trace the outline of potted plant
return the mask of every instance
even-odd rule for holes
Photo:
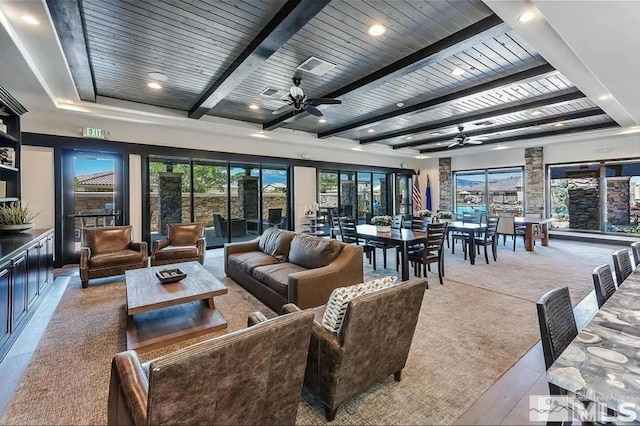
[[[34,212],[30,207],[21,205],[20,202],[14,202],[0,206],[0,231],[16,233],[25,231],[33,227],[33,219],[38,216],[40,212]]]
[[[436,218],[441,222],[451,222],[451,221],[453,217],[453,213],[449,211],[438,211],[440,212],[436,213]]]
[[[371,219],[371,224],[376,226],[376,231],[386,233],[391,231],[392,217],[387,215],[383,215],[379,216],[373,216]]]

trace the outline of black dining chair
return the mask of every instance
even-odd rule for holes
[[[489,264],[488,249],[490,245],[492,252],[494,261],[497,261],[497,230],[500,220],[500,216],[491,215],[493,216],[488,216],[486,232],[479,237],[474,237],[474,242],[479,252],[480,245],[484,247],[484,255],[487,264]],[[467,259],[467,250],[471,248],[469,236],[464,241],[464,258]]]
[[[634,260],[634,263],[636,267],[640,264],[640,241],[631,244],[632,251]]]
[[[617,251],[612,254],[615,273],[617,283],[618,287],[622,284],[625,279],[633,272],[633,268],[629,254],[628,249],[622,249]]]
[[[592,274],[598,306],[600,309],[609,298],[616,290],[616,288],[611,269],[608,263],[595,268]]]
[[[431,263],[438,263],[438,275],[440,284],[443,285],[443,278],[445,274],[444,269],[444,242],[447,230],[448,223],[444,222],[440,223],[433,223],[427,224],[425,241],[420,248],[409,252],[408,257],[409,262],[413,263],[414,267],[414,273],[417,277],[421,277],[421,269],[426,279],[427,275],[427,269]]]
[[[383,254],[383,266],[386,270],[387,266],[387,250],[392,249],[397,247],[396,245],[383,242],[379,241],[368,241],[367,244],[377,248],[381,249]],[[392,220],[391,229],[396,231],[402,229],[402,215],[393,215]],[[396,254],[396,266],[398,270],[398,261],[399,257]]]
[[[339,218],[339,222],[340,234],[343,242],[347,244],[353,244],[361,246],[365,255],[373,265],[373,270],[376,271],[376,257],[375,246],[365,243],[361,245],[360,242],[361,242],[357,236],[357,224],[355,219],[345,218]]]

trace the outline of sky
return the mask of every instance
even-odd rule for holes
[[[89,174],[106,171],[114,171],[114,161],[110,159],[101,159],[81,157],[76,157],[74,166],[75,168],[75,174],[76,176]]]

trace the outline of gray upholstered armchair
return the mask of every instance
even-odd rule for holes
[[[178,224],[167,224],[167,239],[154,241],[152,245],[151,266],[192,261],[197,261],[203,264],[205,256],[205,240],[204,235],[205,227],[203,223],[192,223]]]
[[[218,424],[295,424],[308,350],[313,312],[305,310],[268,320],[260,313],[250,314],[248,328],[192,345],[142,365],[135,351],[120,352],[113,358],[108,403],[108,425]]]
[[[128,269],[146,268],[148,263],[147,242],[132,242],[132,226],[117,226],[89,229],[84,229],[84,245],[80,251],[80,261],[79,270],[83,289],[87,287],[89,279],[122,274]]]
[[[313,309],[315,314],[304,384],[310,390],[320,398],[325,405],[327,420],[332,422],[340,405],[367,388],[393,374],[397,381],[401,381],[401,372],[405,366],[418,318],[426,285],[426,279],[414,279],[394,286],[357,297],[350,301],[339,333],[336,335],[321,325],[324,306]],[[285,305],[285,310],[289,313],[294,305]]]

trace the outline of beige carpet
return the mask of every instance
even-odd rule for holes
[[[577,295],[591,292],[590,270],[610,257],[614,246],[579,247],[584,259],[586,255],[595,263],[574,269],[571,257],[558,257],[556,253],[570,254],[572,244],[552,241],[552,246],[533,253],[509,251],[501,248],[499,261],[488,266],[479,261],[474,267],[462,261],[462,255],[447,255],[447,279],[444,286],[438,285],[434,274],[430,274],[431,288],[426,292],[421,313],[403,381],[399,383],[390,378],[353,399],[337,412],[336,424],[441,424],[453,422],[539,339],[534,301],[548,288],[554,287],[558,278],[578,283],[571,289],[575,304]],[[124,349],[124,284],[121,277],[99,281],[83,290],[78,279],[73,277],[0,423],[7,424],[105,424],[110,362],[113,354]],[[229,279],[224,278],[230,294],[216,299],[216,305],[228,321],[230,331],[245,327],[247,314],[255,309],[274,316],[271,311]],[[317,399],[305,390],[299,409],[298,424],[324,423],[324,410]],[[207,259],[206,265],[218,277],[223,277],[221,252],[217,251]],[[176,348],[170,347],[147,354],[146,359]],[[367,266],[368,276],[382,275],[393,270],[372,272]],[[528,271],[534,257],[537,270]],[[572,274],[587,273],[587,279]],[[496,278],[508,274],[508,279]]]

